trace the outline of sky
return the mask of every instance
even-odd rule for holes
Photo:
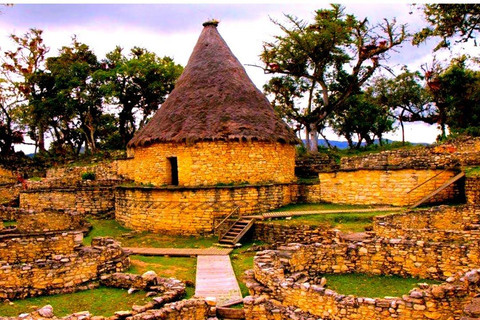
[[[261,65],[259,58],[263,42],[273,40],[273,36],[280,34],[280,29],[270,20],[285,21],[284,14],[291,14],[307,21],[312,21],[315,10],[328,7],[327,3],[316,1],[294,3],[246,3],[239,4],[211,3],[196,4],[162,3],[136,4],[118,3],[50,4],[32,3],[28,4],[16,3],[10,7],[0,7],[0,50],[11,49],[10,34],[22,35],[32,28],[42,29],[45,44],[50,47],[50,55],[55,55],[61,47],[71,44],[72,36],[76,36],[79,41],[90,46],[100,60],[119,44],[126,52],[134,46],[144,47],[160,56],[170,56],[177,62],[185,66],[202,29],[202,23],[215,18],[220,21],[218,29],[232,51],[243,65],[250,77],[259,89],[269,80],[262,70],[250,65]],[[381,22],[383,18],[396,19],[398,23],[407,23],[409,32],[418,31],[424,24],[421,14],[407,3],[390,2],[380,3],[370,2],[364,3],[351,2],[344,4],[346,13],[351,13],[360,19],[367,17],[371,24]],[[431,62],[434,41],[418,47],[413,47],[410,43],[406,43],[395,52],[390,53],[389,65],[398,68],[407,64],[411,70],[417,70],[421,64]],[[433,143],[439,132],[435,126],[416,124],[412,125],[408,124],[406,131],[407,141]],[[385,137],[400,141],[400,130]],[[336,138],[329,132],[327,137]]]

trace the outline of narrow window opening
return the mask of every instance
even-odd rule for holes
[[[170,157],[166,159],[168,159],[168,162],[170,166],[169,170],[170,176],[170,184],[173,185],[177,185],[179,184],[178,177],[178,164],[177,157]]]

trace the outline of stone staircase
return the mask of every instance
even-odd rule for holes
[[[247,233],[254,224],[256,218],[248,217],[241,217],[235,221],[235,222],[229,229],[225,234],[220,237],[219,242],[221,244],[230,245],[234,245],[239,242],[242,237]]]

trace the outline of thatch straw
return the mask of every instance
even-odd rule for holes
[[[290,129],[274,112],[272,107],[266,98],[255,86],[247,75],[243,67],[230,50],[218,32],[215,24],[206,23],[184,71],[170,95],[146,126],[137,133],[129,143],[129,147],[144,146],[159,142],[189,142],[222,140],[227,141],[260,141],[279,142],[292,144],[297,143],[297,139]]]

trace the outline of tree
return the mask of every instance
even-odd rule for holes
[[[336,113],[329,122],[336,133],[345,137],[351,149],[360,147],[364,140],[367,145],[372,145],[377,137],[380,145],[383,143],[382,138],[384,133],[388,132],[393,130],[394,119],[390,113],[388,106],[379,103],[379,101],[373,94],[372,87],[365,92],[350,96],[347,101],[345,111],[340,113]]]
[[[388,108],[395,119],[399,121],[402,132],[402,143],[405,143],[404,122],[422,121],[431,124],[437,123],[438,119],[437,110],[432,103],[431,97],[423,86],[422,82],[425,78],[418,71],[414,72],[409,71],[405,65],[402,70],[403,72],[394,78],[378,77],[373,80],[369,88],[372,92],[372,95],[378,104]]]
[[[437,104],[443,104],[445,107],[445,123],[449,128],[451,133],[464,133],[476,136],[480,136],[480,72],[468,69],[466,65],[466,57],[462,57],[451,61],[449,67],[435,77],[436,87],[431,89],[434,99]]]
[[[4,52],[0,62],[0,100],[1,106],[0,117],[4,130],[4,144],[3,148],[4,152],[9,152],[12,143],[19,143],[23,141],[23,135],[20,139],[20,122],[22,122],[19,115],[21,108],[27,109],[33,88],[28,82],[28,78],[37,72],[42,68],[45,56],[49,49],[44,45],[42,37],[42,31],[38,29],[30,29],[24,36],[9,35],[16,46],[16,50],[9,50]],[[30,128],[31,136],[40,150],[44,150],[44,136],[45,128],[42,122],[38,121],[36,125]]]
[[[449,39],[457,36],[461,37],[455,42],[466,42],[472,39],[475,41],[477,34],[480,30],[480,4],[469,3],[467,4],[443,4],[426,4],[420,7],[423,12],[425,20],[431,25],[414,34],[413,43],[418,44],[425,41],[427,38],[437,36],[442,38],[434,50],[451,47]]]
[[[102,62],[102,70],[97,71],[94,77],[104,84],[102,88],[109,99],[110,103],[116,105],[119,109],[119,130],[123,148],[133,136],[138,127],[136,124],[136,116],[140,117],[140,127],[144,125],[147,121],[149,116],[164,102],[168,94],[173,90],[174,84],[177,79],[183,71],[183,67],[174,63],[173,59],[166,57],[160,58],[145,49],[136,47],[131,50],[130,59],[123,55],[122,48],[118,47],[107,55],[107,59]]]
[[[341,113],[348,105],[348,100],[352,95],[357,94],[365,83],[381,65],[380,61],[387,59],[387,52],[404,41],[407,36],[404,25],[397,25],[395,21],[384,20],[381,24],[371,27],[366,19],[358,20],[352,15],[344,15],[344,8],[339,5],[332,5],[331,9],[322,9],[317,11],[314,22],[310,24],[290,15],[286,15],[288,25],[273,21],[282,30],[283,35],[275,37],[275,41],[265,43],[261,58],[264,64],[264,72],[281,75],[278,78],[287,78],[282,82],[288,84],[295,83],[299,84],[296,97],[305,96],[305,101],[303,105],[290,103],[282,106],[284,110],[292,109],[287,113],[300,115],[305,124],[307,139],[310,138],[309,150],[313,152],[317,151],[317,134],[326,124],[327,119],[334,113]],[[274,78],[269,82],[269,92],[278,97],[285,90],[272,82],[282,83]]]
[[[100,65],[95,54],[90,49],[87,45],[79,42],[74,37],[71,47],[63,46],[58,57],[51,57],[47,59],[47,66],[51,76],[53,79],[56,92],[54,99],[54,105],[49,106],[56,110],[51,119],[53,128],[58,141],[68,144],[74,148],[72,151],[78,154],[84,142],[86,149],[95,152],[97,148],[96,142],[97,138],[97,129],[101,115],[103,114],[103,97],[100,87],[100,83],[93,78],[94,72],[100,69]]]

